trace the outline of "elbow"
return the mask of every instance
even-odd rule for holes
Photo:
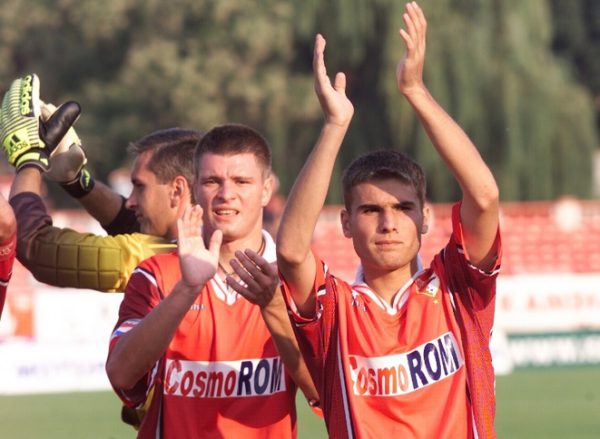
[[[482,212],[487,212],[499,209],[499,189],[494,180],[489,184],[481,187],[477,194],[474,198],[476,207]]]
[[[292,245],[286,245],[286,243],[279,240],[278,239],[276,248],[277,252],[277,260],[279,264],[291,265],[293,266],[301,264],[306,258],[308,251],[303,251],[296,246]]]
[[[136,382],[127,372],[126,368],[119,364],[113,357],[109,357],[109,358],[106,364],[105,369],[108,378],[113,388],[121,390],[130,390],[135,386]]]
[[[4,241],[8,239],[15,234],[17,229],[16,220],[14,215],[11,209],[9,214],[0,215],[0,241]]]

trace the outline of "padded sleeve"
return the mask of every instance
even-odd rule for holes
[[[24,193],[10,200],[17,219],[18,233],[17,258],[34,276],[38,281],[61,287],[86,288],[102,291],[123,291],[131,273],[140,262],[157,253],[172,250],[175,246],[152,236],[138,233],[113,236],[100,236],[89,233],[81,233],[67,228],[63,229],[52,226],[52,221],[47,213],[40,197],[31,193]]]

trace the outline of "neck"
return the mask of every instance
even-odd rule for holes
[[[264,252],[264,248],[266,244],[264,240],[261,232],[241,239],[223,242],[220,248],[219,263],[221,271],[231,272],[230,260],[235,258],[235,251],[243,251],[247,249],[253,250],[255,252],[261,254]]]
[[[394,270],[369,269],[364,266],[364,281],[374,292],[389,304],[391,305],[394,298],[399,289],[407,283],[418,270],[418,265],[416,257],[411,263]]]

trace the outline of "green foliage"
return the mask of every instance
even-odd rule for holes
[[[395,65],[403,53],[403,44],[397,32],[402,24],[403,3],[390,0],[283,1],[185,0],[111,0],[104,2],[89,0],[5,0],[0,11],[0,80],[6,89],[13,78],[34,70],[42,80],[42,97],[57,104],[73,98],[82,104],[83,114],[77,125],[93,168],[101,178],[126,161],[124,151],[128,142],[159,128],[181,126],[208,129],[216,124],[231,122],[247,123],[263,132],[273,147],[275,168],[287,192],[318,134],[322,116],[312,89],[312,43],[315,32],[322,32],[328,40],[326,55],[329,72],[345,71],[348,78],[348,93],[357,110],[334,176],[357,155],[373,149],[392,147],[407,151],[425,166],[429,181],[429,197],[436,202],[457,199],[460,193],[408,106],[398,94],[395,84]],[[567,2],[555,0],[421,0],[430,23],[425,78],[430,91],[471,136],[494,171],[505,199],[550,199],[566,193],[587,197],[591,189],[591,156],[598,141],[590,92],[574,81],[575,71],[595,93],[599,93],[600,8],[594,0]],[[332,185],[330,202],[340,202],[339,184]],[[552,52],[552,47],[564,57],[559,60]]]

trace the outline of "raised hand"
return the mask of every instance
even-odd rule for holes
[[[237,259],[231,259],[230,265],[240,279],[240,283],[230,275],[226,278],[227,284],[238,293],[251,302],[263,308],[270,304],[274,297],[277,288],[279,284],[279,279],[276,264],[267,262],[262,256],[251,250],[246,250],[245,252],[237,251],[235,255]]]
[[[324,52],[326,41],[321,34],[316,34],[313,58],[313,69],[315,85],[315,90],[327,122],[337,125],[346,126],[350,123],[354,110],[352,103],[347,97],[345,93],[346,83],[346,77],[344,73],[338,72],[335,77],[333,86],[328,76],[324,60]]]
[[[80,108],[77,103],[70,102],[60,107],[48,121],[44,122],[40,119],[41,113],[41,103],[39,95],[40,85],[39,78],[34,73],[14,80],[4,97],[0,119],[0,140],[9,163],[19,170],[24,167],[34,166],[45,172],[50,167],[49,156],[61,139],[79,116]]]
[[[400,29],[399,33],[403,40],[406,46],[406,52],[397,65],[396,72],[396,78],[399,91],[405,95],[415,91],[424,89],[423,76],[423,68],[425,59],[427,22],[421,8],[414,1],[406,4],[403,19],[407,30]]]
[[[205,245],[202,235],[202,209],[199,205],[195,205],[186,209],[182,217],[177,221],[178,239],[178,253],[183,283],[190,288],[197,289],[199,294],[200,289],[215,275],[218,265],[219,255],[222,238],[222,231],[216,230],[211,237],[208,249]]]

